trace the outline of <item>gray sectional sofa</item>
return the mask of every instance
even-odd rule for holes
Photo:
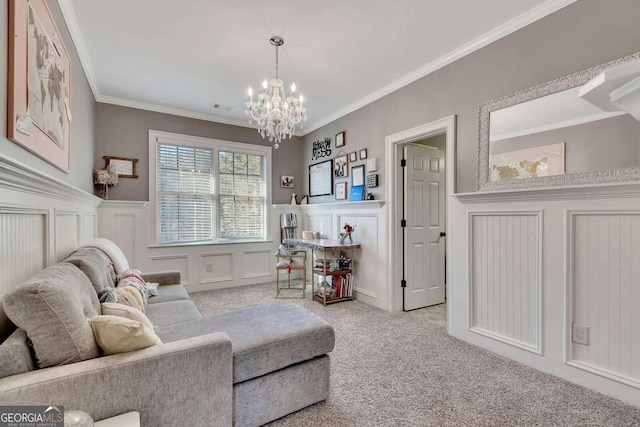
[[[83,409],[98,420],[131,411],[140,411],[142,426],[238,426],[261,425],[327,398],[329,393],[329,352],[334,348],[334,330],[326,321],[295,304],[278,302],[203,318],[180,283],[179,271],[143,275],[146,281],[160,283],[158,296],[150,297],[146,312],[163,344],[126,353],[100,357],[39,369],[28,337],[24,330],[17,328],[0,344],[0,405],[64,405],[66,409]],[[101,314],[96,290],[105,283],[94,283],[105,279],[99,270],[96,275],[95,261],[108,263],[108,257],[97,248],[84,248],[93,264],[90,269],[72,258],[42,271],[4,297],[5,311],[10,314],[18,298],[48,293],[58,298],[55,316],[89,316],[93,313]],[[73,340],[64,349],[77,347]]]

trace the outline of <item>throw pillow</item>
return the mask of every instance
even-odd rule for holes
[[[59,263],[44,269],[26,282],[12,290],[4,296],[3,305],[6,314],[15,325],[24,330],[32,343],[38,367],[41,368],[77,362],[98,357],[100,352],[86,319],[100,314],[100,305],[93,287],[86,275],[71,263]]]
[[[138,309],[123,304],[106,302],[101,304],[102,312],[103,315],[111,315],[123,317],[132,320],[137,321],[143,324],[149,328],[153,330],[153,325],[147,316]]]
[[[152,346],[157,344],[161,344],[159,337],[149,328],[140,322],[118,316],[108,315],[101,315],[89,319],[90,324],[96,341],[105,355],[109,355],[127,352]]]

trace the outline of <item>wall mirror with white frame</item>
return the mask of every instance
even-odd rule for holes
[[[640,52],[600,65],[484,103],[479,108],[479,136],[477,186],[479,191],[585,185],[640,181]]]

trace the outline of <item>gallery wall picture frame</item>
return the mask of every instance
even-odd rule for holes
[[[347,155],[345,154],[338,157],[334,158],[334,178],[337,179],[344,178],[348,177],[348,164]]]
[[[294,176],[281,176],[280,181],[280,187],[283,188],[294,188],[295,186],[294,180]]]
[[[311,197],[329,195],[333,194],[333,180],[334,176],[333,167],[333,160],[329,160],[309,166],[309,196]]]
[[[110,156],[102,156],[105,161],[105,169],[109,169],[120,177],[125,178],[138,178],[136,171],[136,166],[139,159],[133,158],[129,158]]]
[[[336,148],[344,146],[346,143],[346,134],[344,131],[335,135],[335,144]]]
[[[365,189],[364,185],[360,185],[356,186],[352,186],[351,189],[349,196],[349,201],[360,201],[364,200],[364,193]]]
[[[45,0],[10,0],[8,7],[9,14],[8,69],[8,112],[7,134],[9,139],[25,148],[66,173],[70,172],[71,112],[72,61]]]
[[[335,196],[336,200],[346,200],[347,198],[347,184],[346,182],[342,182],[340,183],[336,183],[335,186]]]
[[[351,182],[351,184],[352,188],[356,186],[364,186],[365,184],[365,166],[363,165],[359,165],[351,168],[352,177]]]
[[[359,152],[359,156],[360,160],[364,160],[367,159],[367,149],[365,148],[366,149],[361,149]]]
[[[349,153],[349,158],[350,162],[356,162],[358,159],[358,155],[356,151]]]

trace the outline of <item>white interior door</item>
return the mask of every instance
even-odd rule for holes
[[[405,310],[411,310],[445,302],[445,239],[440,234],[445,231],[445,195],[444,152],[433,147],[409,144],[403,149],[407,165],[404,169],[405,179],[404,197],[406,226],[404,230],[404,266],[406,285],[404,293],[405,303]]]

